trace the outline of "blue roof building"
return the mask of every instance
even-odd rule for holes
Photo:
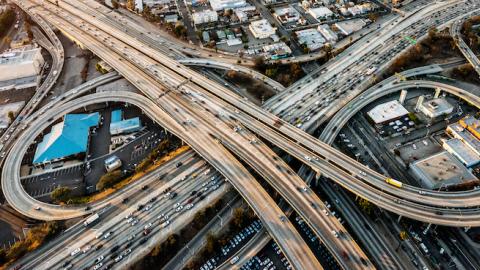
[[[114,110],[116,111],[112,111],[111,115],[110,132],[111,135],[116,135],[125,133],[129,133],[137,131],[141,129],[142,125],[139,117],[123,120],[122,114],[122,110]]]
[[[122,119],[122,110],[118,109],[119,110],[115,110],[111,112],[111,121],[112,123],[121,121]]]
[[[53,126],[50,133],[46,134],[41,142],[37,146],[33,161],[34,164],[38,164],[60,160],[66,157],[86,152],[88,147],[88,143],[90,128],[98,125],[100,118],[99,113],[93,113],[91,114],[68,114],[64,116],[64,121]]]

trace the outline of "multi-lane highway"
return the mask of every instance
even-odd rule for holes
[[[241,167],[230,154],[226,154],[226,160],[230,161],[232,167],[216,163],[213,157],[218,157],[218,153],[205,153],[212,151],[226,152],[223,147],[206,147],[195,142],[203,135],[206,142],[213,141],[213,136],[248,163],[282,194],[285,198],[307,221],[339,259],[338,246],[345,241],[338,241],[330,234],[322,233],[321,228],[337,228],[341,225],[326,221],[315,207],[324,207],[322,202],[311,204],[310,200],[317,201],[318,199],[302,187],[301,182],[274,154],[242,126],[246,127],[258,135],[268,140],[353,192],[391,211],[420,220],[428,220],[439,224],[456,225],[475,224],[479,222],[473,211],[462,209],[444,209],[443,207],[459,207],[474,206],[477,195],[470,192],[462,198],[447,193],[427,192],[424,197],[418,193],[418,189],[410,187],[400,190],[385,184],[385,177],[348,158],[344,155],[273,116],[232,94],[226,89],[200,76],[152,48],[97,19],[99,16],[81,12],[70,1],[60,2],[60,9],[53,5],[38,0],[42,6],[30,6],[32,12],[40,14],[50,22],[71,36],[75,36],[79,41],[108,62],[148,96],[155,101],[155,106],[160,106],[166,122],[176,129],[179,137],[190,143],[222,172],[240,190],[240,184],[233,173],[234,169],[242,171]],[[300,254],[285,242],[280,240],[280,245],[290,259],[299,266],[306,261],[299,259],[309,257],[310,253]],[[270,216],[278,210],[265,208],[252,201],[254,194],[242,194],[260,216]],[[436,8],[445,8],[452,3],[441,3],[412,14],[413,17],[427,14]],[[277,242],[280,234],[276,230],[272,221],[266,226]],[[196,136],[185,136],[179,133],[188,133],[195,129]],[[347,239],[345,248],[356,249]],[[9,164],[14,164],[14,157],[8,156]],[[9,202],[15,204],[17,198],[10,198]],[[282,185],[276,184],[279,178],[284,181]],[[281,220],[287,225],[282,227],[290,227],[289,222]],[[461,12],[463,7],[450,13]],[[12,153],[22,153],[19,148]],[[291,227],[281,232],[287,234]],[[445,22],[452,17],[445,15]],[[144,104],[137,102],[143,110]],[[443,215],[439,216],[437,211],[442,211]],[[360,267],[357,260],[354,267]],[[69,210],[61,209],[62,214]],[[25,212],[31,214],[31,208]],[[240,132],[232,132],[233,128]],[[315,214],[312,221],[311,213]],[[187,116],[179,119],[180,115]],[[447,196],[450,200],[444,201]],[[470,215],[466,217],[467,210]],[[472,199],[467,201],[467,196]],[[23,8],[28,9],[27,4]]]
[[[301,200],[300,204],[304,206],[302,208],[298,208],[305,217],[305,219],[310,220],[312,214],[310,213],[315,213],[315,210],[311,211],[306,210],[311,210],[318,206],[322,204],[318,198],[315,198],[313,193],[309,193],[309,196],[304,196],[306,195],[301,194],[300,188],[302,184],[300,178],[296,180],[297,184],[292,186],[292,184],[288,185],[288,193],[295,194],[298,199],[296,200]],[[277,176],[271,175],[267,178],[272,179],[271,183],[275,183],[274,179],[282,179],[287,175],[286,171],[282,172],[283,177],[279,177]],[[256,162],[251,164],[256,166],[261,174],[265,175],[265,166],[262,168],[257,167],[261,164]],[[258,152],[258,154],[253,156],[259,157],[269,152],[263,150],[262,153]],[[312,200],[319,202],[316,204],[307,201],[308,197],[312,197]],[[344,250],[336,250],[337,254],[340,255]],[[349,240],[348,241],[349,237],[345,237],[345,241],[354,243],[353,241]],[[251,160],[251,156],[244,152],[244,156],[246,157],[248,156]],[[331,238],[333,238],[333,234],[331,233],[326,234]],[[238,145],[237,140],[230,140],[236,144]],[[237,149],[243,150],[244,146],[242,147],[237,147]],[[332,228],[342,227],[338,225],[338,224]],[[360,257],[357,257],[357,264],[360,260]],[[316,232],[320,232],[323,230],[317,229]],[[358,252],[353,252],[350,254],[358,254]],[[317,213],[316,218],[321,218]],[[278,174],[276,170],[272,172]],[[270,160],[273,155],[269,156]],[[296,177],[292,175],[290,178]],[[353,248],[358,249],[354,245]],[[333,230],[327,230],[329,232]],[[353,258],[352,261],[356,261]],[[248,146],[248,139],[247,141],[246,140]],[[277,161],[277,163],[279,162],[281,161]],[[342,232],[345,230],[341,230]],[[286,167],[286,165],[283,166]],[[226,128],[229,129],[231,128]],[[282,187],[284,186],[279,186]],[[98,32],[97,33],[98,36]]]
[[[450,28],[450,34],[454,39],[457,46],[461,52],[479,75],[480,75],[480,61],[477,56],[473,52],[465,42],[461,36],[461,32],[462,24],[464,20],[460,19],[458,19],[453,22]],[[467,16],[464,18],[468,18]]]

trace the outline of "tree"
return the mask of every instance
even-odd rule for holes
[[[9,9],[1,14],[0,15],[0,37],[2,37],[6,34],[8,30],[13,24],[15,20],[15,13],[13,10]]]
[[[264,70],[266,66],[265,61],[263,57],[259,56],[254,59],[254,65],[255,69],[259,70],[260,71]]]
[[[126,5],[127,9],[132,10],[132,12],[135,8],[135,1],[133,0],[127,0],[127,4]]]
[[[52,199],[58,202],[63,202],[67,201],[70,197],[71,193],[71,189],[67,187],[62,187],[58,186],[51,194],[52,195],[50,195]]]
[[[122,180],[123,176],[122,172],[119,170],[114,170],[116,171],[109,172],[102,176],[96,186],[97,190],[102,190],[113,186],[117,183]]]
[[[113,9],[118,9],[119,8],[119,4],[117,0],[112,0],[112,5]]]
[[[10,123],[14,121],[15,117],[14,112],[13,111],[9,111],[7,115],[10,121]]]
[[[361,198],[357,201],[362,210],[369,215],[371,215],[373,211],[373,206],[368,200]]]
[[[7,256],[6,251],[2,248],[0,248],[0,265],[4,265],[7,261]]]
[[[401,231],[399,237],[400,235],[400,239],[403,241],[407,240],[408,239],[408,235],[406,231]]]

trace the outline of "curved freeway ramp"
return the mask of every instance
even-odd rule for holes
[[[480,75],[480,60],[465,42],[461,36],[461,29],[463,20],[457,20],[452,23],[452,24],[450,28],[450,34],[455,41],[455,43],[461,52],[472,66],[479,75]]]

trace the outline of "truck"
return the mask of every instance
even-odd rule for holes
[[[391,178],[386,178],[385,182],[386,181],[389,184],[399,188],[402,188],[403,184],[402,182],[395,180]]]
[[[99,217],[98,213],[96,213],[87,218],[84,222],[84,226],[86,226],[86,227],[93,223],[99,219]]]

